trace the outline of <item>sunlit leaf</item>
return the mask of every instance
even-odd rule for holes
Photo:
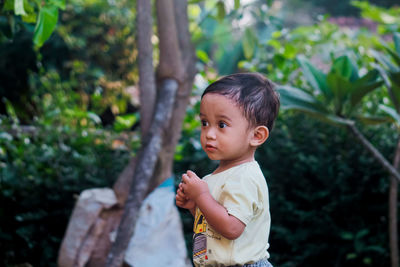
[[[376,125],[384,123],[387,123],[393,121],[391,118],[383,116],[377,116],[359,115],[361,116],[356,116],[357,120],[360,121],[365,124],[370,125]]]
[[[383,85],[383,81],[376,79],[379,77],[379,73],[377,70],[374,70],[370,71],[365,75],[363,77],[356,81],[352,84],[351,100],[351,105],[354,106],[358,104],[362,99],[364,96],[371,92],[375,89]]]
[[[334,125],[347,125],[355,123],[350,120],[336,116],[332,114],[326,109],[322,103],[318,101],[315,97],[307,93],[300,89],[288,86],[279,86],[277,89],[280,95],[281,99],[281,107],[283,110],[287,109],[300,111],[308,114],[322,121],[330,123]]]
[[[210,59],[209,59],[208,55],[205,51],[201,50],[196,50],[196,54],[198,59],[199,59],[205,63],[208,63]]]
[[[65,10],[66,5],[66,1],[64,0],[50,0],[50,4],[59,8],[63,10]]]
[[[305,109],[309,109],[313,111],[319,111],[317,112],[327,113],[327,111],[324,107],[322,103],[321,103],[313,96],[309,94],[304,91],[294,87],[288,86],[279,86],[277,89],[280,95],[281,99],[281,107],[285,109],[287,108],[300,107]]]
[[[386,45],[384,45],[384,47],[386,50],[391,56],[398,66],[400,66],[400,54],[399,54]],[[400,70],[400,68],[397,69]]]
[[[399,32],[395,32],[397,33],[394,33],[393,38],[395,47],[395,51],[396,50],[398,55],[400,55],[400,34]]]
[[[298,61],[299,62],[305,77],[310,84],[313,88],[315,90],[322,93],[328,99],[332,98],[332,93],[328,87],[327,85],[326,76],[323,72],[320,71],[316,68],[302,55],[301,55],[297,57]]]
[[[394,108],[386,105],[379,105],[379,109],[381,110],[390,116],[396,123],[396,124],[400,126],[400,116]]]
[[[240,0],[235,0],[234,3],[234,8],[237,9],[240,7]]]
[[[226,14],[225,5],[223,1],[218,1],[217,6],[217,16],[218,20],[222,21],[225,18]]]
[[[129,130],[137,121],[138,119],[136,114],[128,114],[124,115],[116,116],[116,119],[114,123],[114,130],[117,131]]]
[[[94,123],[99,124],[101,123],[101,119],[96,113],[92,112],[87,112],[88,116],[88,118],[90,118]]]
[[[345,99],[346,95],[349,95],[351,90],[351,83],[342,76],[334,72],[330,72],[327,76],[327,84],[331,90],[335,98],[339,100],[339,103],[342,103]],[[341,109],[340,107],[339,110]]]
[[[394,72],[397,71],[397,67],[384,55],[383,54],[378,52],[374,50],[371,50],[371,53],[376,60],[385,67],[389,69],[389,70]]]
[[[14,0],[14,11],[16,15],[20,15],[24,16],[28,14],[25,12],[24,5],[24,1],[22,0]]]
[[[58,18],[58,8],[55,6],[51,6],[45,5],[40,9],[39,14],[39,18],[36,25],[34,33],[34,41],[35,45],[39,46],[39,47],[43,45],[46,40],[50,37],[56,26]]]
[[[352,81],[358,78],[357,68],[355,66],[351,60],[349,56],[345,55],[341,56],[334,60],[334,62],[332,68],[335,72],[344,78],[348,80]]]
[[[244,35],[243,42],[243,51],[246,59],[250,59],[253,57],[255,49],[256,43],[256,38],[253,32],[250,28],[246,28]]]

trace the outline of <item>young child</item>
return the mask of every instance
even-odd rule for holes
[[[254,157],[256,149],[265,142],[268,137],[279,109],[279,97],[270,81],[258,73],[240,73],[224,77],[208,86],[202,95],[200,108],[201,130],[201,146],[211,160],[219,160],[219,165],[213,173],[201,179],[192,171],[187,171],[183,176],[176,195],[176,203],[179,207],[189,209],[195,218],[194,226],[193,257],[194,266],[272,266],[268,261],[269,255],[267,251],[270,226],[269,199],[267,184],[260,168]]]

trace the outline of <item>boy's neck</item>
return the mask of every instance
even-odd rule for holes
[[[248,158],[234,161],[225,161],[221,160],[218,167],[217,168],[213,173],[214,174],[220,173],[229,169],[240,165],[246,163],[255,161],[254,154],[252,155],[254,156]]]

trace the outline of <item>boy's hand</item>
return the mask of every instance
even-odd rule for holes
[[[182,183],[180,183],[177,191],[176,198],[176,205],[179,207],[187,209],[192,210],[195,208],[195,203],[194,201],[187,198],[184,193],[182,189]]]
[[[209,189],[207,183],[198,177],[195,173],[191,171],[187,171],[187,173],[182,175],[182,190],[185,196],[191,200],[196,201],[197,197],[198,197],[204,193],[209,193]]]

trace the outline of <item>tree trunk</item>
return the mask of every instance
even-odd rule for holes
[[[156,106],[155,115],[147,136],[144,141],[141,149],[139,152],[135,170],[129,196],[125,204],[123,217],[119,226],[116,239],[112,246],[108,257],[106,266],[111,267],[119,267],[123,264],[125,253],[131,239],[138,216],[139,210],[148,190],[155,166],[158,154],[162,146],[162,132],[168,125],[172,112],[174,96],[179,85],[173,80],[165,80],[162,86],[158,101]]]
[[[399,267],[399,250],[398,246],[397,213],[397,209],[398,187],[398,181],[395,177],[391,176],[390,178],[389,199],[389,240],[391,260],[391,267]],[[393,166],[398,170],[400,163],[400,141],[399,139],[397,146],[393,163]]]
[[[175,56],[181,58],[182,63],[179,68],[183,71],[177,70],[177,79],[181,79],[175,101],[174,109],[168,130],[164,134],[164,145],[160,153],[159,160],[155,174],[150,189],[152,190],[164,180],[172,175],[173,160],[176,146],[180,138],[181,134],[182,124],[193,85],[194,78],[196,73],[196,69],[195,65],[196,61],[195,51],[191,41],[191,37],[188,26],[187,7],[187,0],[175,0],[174,2],[173,9],[169,13],[169,22],[173,17],[175,22],[178,42],[173,44],[173,46],[179,45],[179,54]],[[158,19],[158,29],[162,32],[166,31],[167,24]],[[168,76],[168,72],[163,72],[163,68],[158,68],[158,75],[160,78]],[[157,9],[161,11],[165,10],[165,7],[161,6],[164,1],[157,1],[158,6]],[[160,61],[160,66],[165,64]],[[162,16],[165,16],[166,12],[164,11]],[[169,59],[164,58],[164,62]],[[178,77],[182,74],[182,78]]]
[[[171,176],[173,159],[176,145],[180,137],[182,122],[186,112],[186,108],[192,87],[195,74],[195,56],[188,28],[187,7],[187,0],[157,0],[156,4],[160,57],[157,73],[157,83],[163,85],[158,87],[156,109],[153,113],[153,120],[148,134],[142,128],[142,139],[145,138],[138,156],[129,195],[125,205],[123,217],[119,226],[116,239],[113,244],[107,260],[107,266],[118,267],[122,265],[127,247],[132,236],[140,207],[143,200],[150,191],[165,179]],[[142,93],[148,84],[141,83],[140,91],[142,96],[142,112],[149,112],[145,106],[147,102],[146,97],[153,97]],[[150,59],[147,55],[139,64],[139,68],[145,65],[150,72]],[[145,71],[140,71],[140,80],[150,74]],[[141,21],[138,17],[138,28],[142,28]],[[139,34],[137,38],[145,38],[146,35]],[[146,127],[146,123],[142,122],[142,127]],[[138,40],[139,44],[147,43]],[[141,44],[138,52],[141,54]],[[140,118],[144,119],[142,113]],[[145,10],[149,11],[148,6]],[[167,107],[162,109],[159,107]]]
[[[140,98],[141,132],[142,136],[146,136],[152,120],[156,98],[156,88],[155,75],[153,63],[153,46],[151,40],[154,31],[152,30],[153,24],[151,8],[151,1],[145,0],[137,0],[137,43],[138,49],[139,81]]]

